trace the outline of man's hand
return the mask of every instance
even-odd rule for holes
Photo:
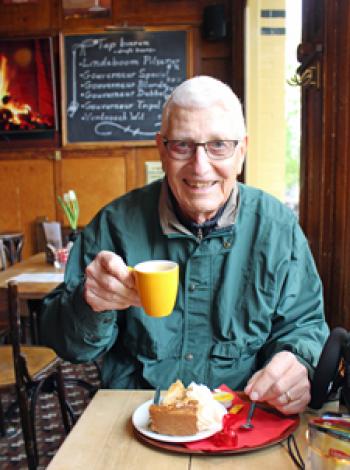
[[[121,257],[112,252],[102,250],[86,268],[85,273],[86,279],[84,289],[84,299],[94,311],[99,312],[106,310],[121,309],[125,309],[132,305],[137,306],[141,306],[139,297],[135,287],[135,282],[133,274],[128,268]]]
[[[266,366],[266,367],[254,374],[249,381],[244,391],[253,401],[265,401],[280,411],[285,414],[292,414],[302,412],[310,401],[310,384],[306,367],[298,361],[295,355],[290,352],[284,351],[276,354]]]

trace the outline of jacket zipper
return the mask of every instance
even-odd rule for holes
[[[197,239],[200,241],[202,241],[203,237],[203,232],[202,228],[199,228],[197,232]]]

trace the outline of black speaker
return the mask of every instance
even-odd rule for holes
[[[225,38],[227,34],[227,25],[225,17],[225,9],[223,4],[214,4],[214,5],[205,6],[203,14],[203,37],[208,40],[220,40]]]

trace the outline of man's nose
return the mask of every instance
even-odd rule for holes
[[[193,166],[198,172],[202,172],[206,170],[207,168],[211,166],[210,160],[207,154],[205,147],[202,145],[197,145],[191,160],[191,162]]]

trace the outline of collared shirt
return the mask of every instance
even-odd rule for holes
[[[164,234],[170,234],[176,232],[188,234],[192,233],[179,219],[176,215],[169,193],[169,187],[165,180],[161,187],[161,192],[159,200],[159,213],[160,221]],[[216,230],[229,227],[234,224],[236,216],[238,204],[238,186],[235,185],[227,201],[220,212],[215,227]]]
[[[116,200],[100,211],[74,243],[65,272],[65,281],[45,299],[41,317],[41,336],[44,343],[54,348],[61,357],[74,362],[91,361],[103,355],[103,374],[104,386],[119,388],[153,388],[158,385],[165,389],[178,378],[186,384],[192,381],[214,388],[224,383],[235,389],[243,388],[253,373],[262,367],[278,352],[284,350],[292,351],[308,369],[311,375],[328,334],[323,312],[322,286],[307,242],[296,219],[291,211],[274,198],[261,191],[238,184],[218,221],[217,227],[200,241],[179,222],[172,209],[164,183],[156,182],[143,188],[135,190]],[[119,254],[129,266],[148,259],[170,259],[180,264],[180,284],[175,308],[170,316],[159,319],[147,316],[141,308],[131,307],[125,310],[96,313],[84,302],[83,293],[85,268],[101,250],[109,250]]]
[[[179,205],[168,184],[167,183],[168,196],[172,205],[174,213],[179,222],[186,228],[194,235],[199,239],[201,239],[206,236],[217,227],[218,222],[224,211],[224,210],[230,199],[230,198],[218,209],[214,216],[200,224],[197,223],[187,217],[182,211]]]

